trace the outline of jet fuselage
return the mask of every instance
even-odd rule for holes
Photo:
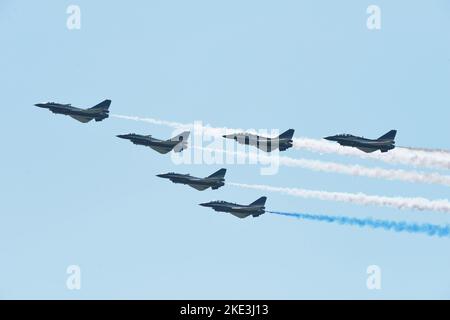
[[[325,139],[330,141],[334,141],[338,143],[343,146],[354,147],[359,149],[367,153],[370,153],[379,150],[384,153],[395,148],[395,139],[396,131],[392,129],[390,132],[383,136],[377,139],[369,139],[348,134],[344,134],[326,137]]]
[[[93,108],[85,109],[75,107],[69,104],[61,104],[52,102],[46,103],[39,103],[34,105],[38,107],[47,109],[56,114],[68,115],[77,120],[84,123],[88,122],[94,119],[98,122],[103,120],[109,117],[109,107],[112,101],[106,100],[101,103]]]
[[[245,218],[249,216],[257,217],[265,213],[265,205],[266,197],[262,197],[253,203],[249,205],[242,205],[224,201],[213,201],[206,203],[199,204],[200,206],[212,208],[214,210],[218,212],[223,212],[230,213],[239,218]]]
[[[131,133],[132,134],[117,135],[117,137],[131,141],[133,144],[146,146],[150,147],[160,153],[164,154],[169,152],[173,150],[176,152],[180,152],[187,147],[187,139],[189,135],[189,132],[185,132],[180,135],[171,139],[167,140],[162,140],[154,138],[150,135],[142,135]]]
[[[198,190],[204,190],[210,187],[214,190],[219,188],[225,185],[225,180],[223,176],[217,177],[210,177],[202,178],[194,177],[188,174],[166,173],[168,174],[160,174],[156,176],[168,179],[174,183],[188,185]]]
[[[277,137],[265,137],[249,133],[240,133],[224,135],[222,136],[227,139],[232,139],[236,141],[241,144],[250,145],[255,147],[266,152],[270,152],[277,149],[281,151],[285,151],[293,146],[293,142],[292,138],[294,133],[294,129],[290,129]]]

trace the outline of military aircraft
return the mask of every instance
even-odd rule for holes
[[[169,173],[165,174],[160,174],[156,177],[164,178],[168,179],[174,183],[185,184],[197,190],[202,191],[207,189],[211,187],[211,189],[215,190],[223,186],[225,181],[224,177],[226,173],[226,169],[223,168],[214,173],[209,176],[204,178],[200,178],[194,177],[188,174]]]
[[[232,139],[236,141],[241,144],[251,145],[256,147],[266,152],[270,152],[277,149],[284,151],[292,147],[293,143],[292,137],[294,133],[294,129],[290,129],[276,137],[264,137],[248,133],[237,133],[233,134],[223,135],[223,138]]]
[[[249,216],[257,217],[265,213],[265,203],[268,197],[262,197],[257,200],[249,205],[243,205],[222,201],[214,201],[200,204],[200,206],[209,207],[219,212],[226,212],[231,214],[239,218],[245,218]]]
[[[397,131],[396,130],[392,130],[377,139],[369,139],[362,137],[355,136],[348,134],[342,134],[323,138],[330,141],[337,141],[340,145],[354,147],[362,151],[367,153],[371,153],[379,150],[383,153],[387,152],[395,148],[395,139]]]
[[[133,133],[121,135],[116,136],[120,138],[129,140],[137,145],[142,145],[147,146],[162,154],[165,154],[173,150],[176,152],[180,152],[187,148],[187,142],[190,132],[186,131],[168,140],[161,140],[154,138],[150,135],[141,135]]]
[[[70,104],[61,104],[53,102],[35,104],[35,106],[48,109],[52,112],[56,114],[60,114],[67,115],[83,123],[87,123],[94,119],[98,122],[103,120],[109,117],[109,108],[112,100],[106,100],[93,107],[88,109],[84,109],[75,107]]]

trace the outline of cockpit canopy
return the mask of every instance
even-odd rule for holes
[[[338,134],[337,137],[350,137],[353,135],[349,134]]]
[[[62,104],[54,102],[47,102],[46,104],[56,105],[71,106],[71,104]]]
[[[151,135],[142,135],[134,133],[130,133],[127,135],[131,136],[140,137],[151,137]]]
[[[213,203],[218,204],[225,204],[232,205],[236,206],[238,204],[227,202],[228,201],[218,200],[217,201],[213,201]]]

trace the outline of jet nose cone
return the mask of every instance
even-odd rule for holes
[[[228,139],[232,139],[237,140],[237,135],[233,134],[228,134],[230,135],[224,135],[221,137]]]
[[[210,206],[209,203],[202,203],[198,205],[205,207],[209,207]]]
[[[116,137],[123,139],[127,139],[128,137],[128,135],[117,135]]]
[[[155,176],[162,178],[166,178],[166,174],[158,174]]]
[[[36,103],[38,104],[34,104],[34,106],[39,107],[41,107],[41,109],[44,105],[40,103]]]
[[[332,141],[336,141],[336,137],[334,136],[327,136],[329,137],[324,137],[325,140]]]

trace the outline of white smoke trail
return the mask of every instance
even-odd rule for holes
[[[241,188],[250,189],[268,192],[273,192],[309,199],[316,199],[330,201],[344,202],[363,205],[371,205],[389,207],[400,209],[405,209],[423,211],[433,211],[450,213],[450,203],[447,199],[439,200],[431,200],[424,198],[389,197],[383,196],[369,195],[362,193],[353,193],[333,192],[310,190],[296,188],[274,187],[266,185],[257,185],[228,182],[227,185],[233,186]]]
[[[145,118],[134,116],[130,116],[113,114],[110,116],[116,118],[120,119],[136,121],[141,122],[145,122],[151,124],[165,126],[170,127],[176,129],[187,129],[192,127],[192,125],[190,124],[184,124],[176,122],[173,122],[151,118]]]
[[[281,163],[287,166],[295,166],[317,171],[328,172],[351,175],[390,180],[396,180],[415,183],[440,184],[446,186],[450,186],[450,176],[437,173],[428,173],[412,171],[407,171],[399,169],[394,170],[390,169],[385,169],[377,167],[371,168],[358,165],[347,165],[331,162],[327,162],[315,160],[299,159],[294,159],[286,157],[280,157],[280,163]]]
[[[221,136],[232,132],[243,131],[239,129],[232,129],[223,127],[223,128],[216,127],[212,127],[208,125],[205,126],[200,123],[202,122],[188,123],[183,124],[183,123],[167,121],[158,119],[145,117],[145,118],[134,116],[112,114],[111,116],[115,118],[142,122],[169,127],[174,129],[185,130],[197,130],[201,131],[206,134],[212,136]]]
[[[365,153],[357,149],[348,147],[343,147],[335,143],[330,142],[323,140],[300,137],[293,139],[293,148],[300,150],[306,150],[319,153],[337,154],[347,156],[353,156],[365,159],[371,159],[393,164],[411,165],[417,167],[424,167],[442,169],[450,169],[450,152],[446,152],[435,150],[428,151],[419,149],[409,148],[397,148],[385,153]],[[162,125],[177,129],[183,129],[194,128],[194,124],[185,124],[176,122],[172,122],[151,118],[145,118],[133,116],[129,116],[112,114],[111,116],[117,118],[145,122],[157,125]],[[217,136],[234,132],[241,132],[241,129],[223,128],[216,128],[208,126],[203,126],[196,124],[196,129],[200,129],[204,132],[210,135]]]
[[[395,180],[413,183],[439,184],[441,185],[450,186],[450,176],[437,173],[430,173],[411,171],[377,168],[378,167],[371,168],[358,165],[346,165],[333,162],[328,162],[316,160],[302,159],[297,159],[284,156],[280,156],[276,158],[272,156],[268,156],[263,153],[259,153],[249,152],[250,153],[207,148],[198,148],[198,149],[211,152],[231,154],[243,158],[250,158],[257,162],[264,164],[273,161],[277,161],[281,165],[291,167],[299,167],[305,169],[321,172],[337,173],[341,174],[390,180]]]
[[[414,147],[400,146],[395,147],[414,151],[419,151],[435,153],[442,153],[448,155],[450,154],[450,150],[445,149],[433,148],[420,148]]]

